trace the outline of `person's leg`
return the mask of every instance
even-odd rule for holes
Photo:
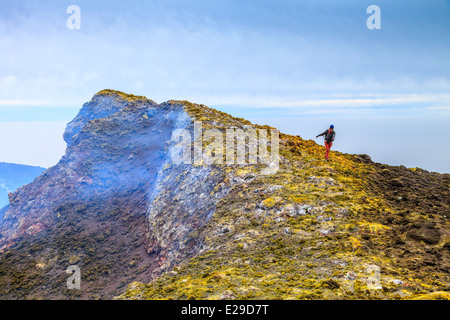
[[[327,161],[329,157],[329,153],[332,145],[332,142],[329,143],[325,142],[326,152],[325,159],[327,159]]]

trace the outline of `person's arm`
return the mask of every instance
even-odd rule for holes
[[[329,131],[327,130],[324,131],[324,132],[316,136],[316,138],[317,138],[324,135]]]
[[[333,142],[335,138],[336,134],[336,133],[333,129],[333,133],[331,142]]]

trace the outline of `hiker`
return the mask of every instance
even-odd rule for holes
[[[324,136],[325,142],[325,146],[326,150],[325,159],[328,160],[330,149],[335,138],[336,133],[335,133],[334,129],[334,125],[330,125],[330,128],[326,130],[322,133],[316,136],[317,139],[320,136]]]

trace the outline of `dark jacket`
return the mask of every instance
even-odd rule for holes
[[[336,133],[333,128],[331,133],[328,131],[331,129],[327,129],[322,133],[317,136],[317,137],[321,136],[325,136],[325,141],[329,143],[334,141]]]

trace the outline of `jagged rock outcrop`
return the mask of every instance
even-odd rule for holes
[[[180,105],[157,105],[151,101],[139,98],[127,100],[118,95],[101,93],[95,95],[92,101],[84,105],[77,116],[67,127],[64,137],[68,145],[66,153],[56,166],[52,167],[32,183],[18,190],[10,195],[10,207],[5,214],[1,231],[0,246],[6,246],[17,237],[26,234],[33,234],[52,226],[54,222],[53,217],[70,206],[69,202],[73,202],[90,204],[96,201],[110,200],[119,194],[130,193],[135,190],[147,191],[144,186],[151,187],[163,161],[165,144],[170,138],[179,117],[183,112]],[[93,118],[90,112],[102,118]]]
[[[426,297],[447,297],[449,266],[449,233],[448,222],[450,177],[416,168],[394,167],[375,163],[366,155],[350,155],[332,151],[330,163],[323,160],[323,147],[297,136],[280,134],[279,165],[276,171],[266,169],[271,165],[199,162],[176,164],[171,157],[178,144],[172,136],[178,129],[195,138],[195,121],[202,121],[204,129],[212,128],[224,133],[228,128],[270,130],[268,126],[258,126],[210,108],[185,101],[170,101],[159,104],[145,98],[105,89],[83,106],[76,118],[68,124],[64,137],[68,147],[65,155],[57,165],[49,169],[32,183],[21,188],[11,195],[9,206],[3,209],[4,218],[0,226],[0,298],[94,299],[98,298],[147,299],[171,298],[176,299],[274,299],[386,299]],[[65,271],[69,265],[78,265],[81,271],[81,290],[69,290],[66,285],[67,275]],[[271,150],[277,150],[270,134],[265,141]],[[251,148],[242,146],[236,148],[236,155]],[[207,141],[200,144],[201,151],[209,149]]]
[[[93,97],[92,101],[86,103],[72,122],[68,124],[64,137],[68,145],[66,153],[56,166],[49,169],[32,183],[21,188],[10,195],[10,206],[6,208],[0,230],[0,246],[3,253],[0,257],[0,278],[7,283],[19,277],[34,279],[24,285],[11,285],[0,292],[3,298],[61,298],[74,295],[83,298],[109,298],[118,293],[118,289],[137,277],[142,281],[150,281],[152,272],[158,266],[157,255],[149,255],[146,251],[146,235],[148,231],[146,220],[150,194],[155,186],[157,176],[168,156],[166,149],[173,130],[184,125],[189,117],[180,103],[172,102],[158,105],[147,99],[112,91],[102,91]],[[81,293],[69,292],[65,286],[65,269],[74,262],[78,264],[83,274],[85,290]],[[46,290],[41,290],[38,286],[46,284]]]

